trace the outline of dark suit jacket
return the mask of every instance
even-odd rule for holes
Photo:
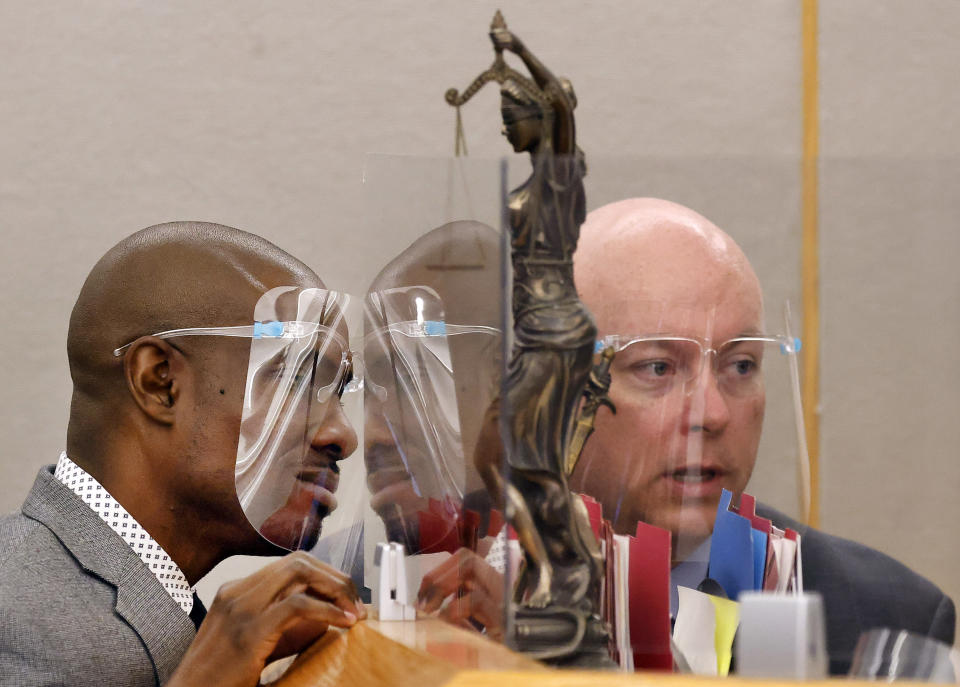
[[[133,550],[77,496],[53,477],[52,466],[42,469],[20,511],[0,519],[0,685],[68,685],[155,686],[169,679],[195,635],[195,626]]]
[[[801,524],[768,507],[759,506],[756,511],[763,517],[771,519],[778,527],[789,527],[798,531],[802,536],[801,549],[804,590],[820,592],[824,599],[827,637],[831,674],[837,675],[849,673],[853,651],[861,633],[876,627],[898,628],[929,636],[951,645],[954,641],[955,625],[955,610],[953,602],[932,583],[886,555],[857,543],[827,534]]]

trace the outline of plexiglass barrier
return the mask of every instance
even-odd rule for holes
[[[733,648],[740,593],[758,591],[798,600],[811,591],[823,598],[826,664],[834,675],[848,672],[859,635],[878,624],[953,641],[953,608],[934,586],[853,538],[896,555],[876,530],[853,531],[824,517],[843,509],[819,499],[826,491],[806,444],[801,388],[803,350],[798,167],[794,159],[589,159],[584,185],[588,216],[580,227],[576,204],[561,200],[578,159],[555,161],[544,177],[527,160],[431,159],[373,156],[366,161],[363,210],[373,237],[359,309],[350,344],[362,365],[362,410],[355,408],[360,448],[342,463],[341,484],[358,484],[348,495],[355,509],[338,531],[362,529],[360,555],[349,566],[372,589],[378,580],[377,543],[394,541],[405,548],[408,604],[522,649],[517,629],[542,607],[586,608],[599,619],[612,663],[621,670],[662,669],[721,675],[736,671]],[[870,481],[882,488],[883,474],[861,470],[846,508],[872,508]],[[565,650],[557,623],[532,653],[547,658]],[[811,516],[847,536],[845,541],[808,526]],[[556,562],[566,549],[582,557],[583,566]],[[550,247],[552,239],[578,240],[579,246]],[[569,298],[574,281],[583,306]]]

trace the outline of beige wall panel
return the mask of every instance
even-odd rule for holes
[[[509,23],[545,61],[573,80],[579,97],[579,137],[589,155],[795,154],[798,149],[798,8],[793,1],[559,2],[267,3],[245,1],[130,3],[96,0],[72,4],[0,2],[0,211],[6,243],[0,258],[3,309],[25,325],[21,333],[5,337],[1,371],[8,387],[0,402],[0,426],[6,447],[0,460],[0,511],[17,506],[40,464],[54,461],[64,442],[70,387],[64,351],[67,319],[78,289],[94,261],[119,238],[143,226],[173,219],[209,219],[260,233],[314,265],[330,286],[351,290],[365,287],[357,274],[371,274],[361,202],[363,158],[368,151],[443,156],[453,151],[453,113],[441,96],[450,85],[461,88],[492,59],[486,30],[495,9],[501,7]],[[491,89],[464,111],[472,154],[499,155],[508,151],[499,131],[496,97]],[[640,179],[624,193],[644,193]]]
[[[952,85],[960,55],[956,38],[960,24],[960,4],[953,2],[875,2],[833,0],[821,3],[821,46],[822,162],[820,219],[822,271],[822,522],[825,529],[872,545],[907,563],[936,582],[956,600],[960,595],[960,544],[948,529],[960,519],[960,469],[955,428],[960,412],[960,364],[955,350],[960,331],[958,259],[960,255],[960,155],[960,132],[957,127],[960,95]]]
[[[821,153],[825,156],[843,156],[850,155],[923,157],[960,154],[960,89],[955,87],[958,59],[957,37],[960,33],[960,4],[951,0],[820,0],[820,58]]]

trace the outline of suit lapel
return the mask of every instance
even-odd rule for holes
[[[189,617],[164,589],[155,576],[131,549],[130,555],[125,562],[117,589],[116,610],[137,632],[147,647],[157,671],[159,682],[163,685],[174,671],[196,634],[195,627]],[[120,544],[129,549],[121,540]]]
[[[51,467],[42,468],[21,510],[25,515],[40,522],[51,530],[85,570],[115,587],[117,591],[115,609],[119,616],[131,626],[143,642],[156,670],[158,682],[162,684],[170,677],[196,633],[192,622],[139,557],[99,516],[53,476]]]

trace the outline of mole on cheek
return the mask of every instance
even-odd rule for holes
[[[219,391],[220,394],[223,395],[225,394],[225,390],[221,388]]]

